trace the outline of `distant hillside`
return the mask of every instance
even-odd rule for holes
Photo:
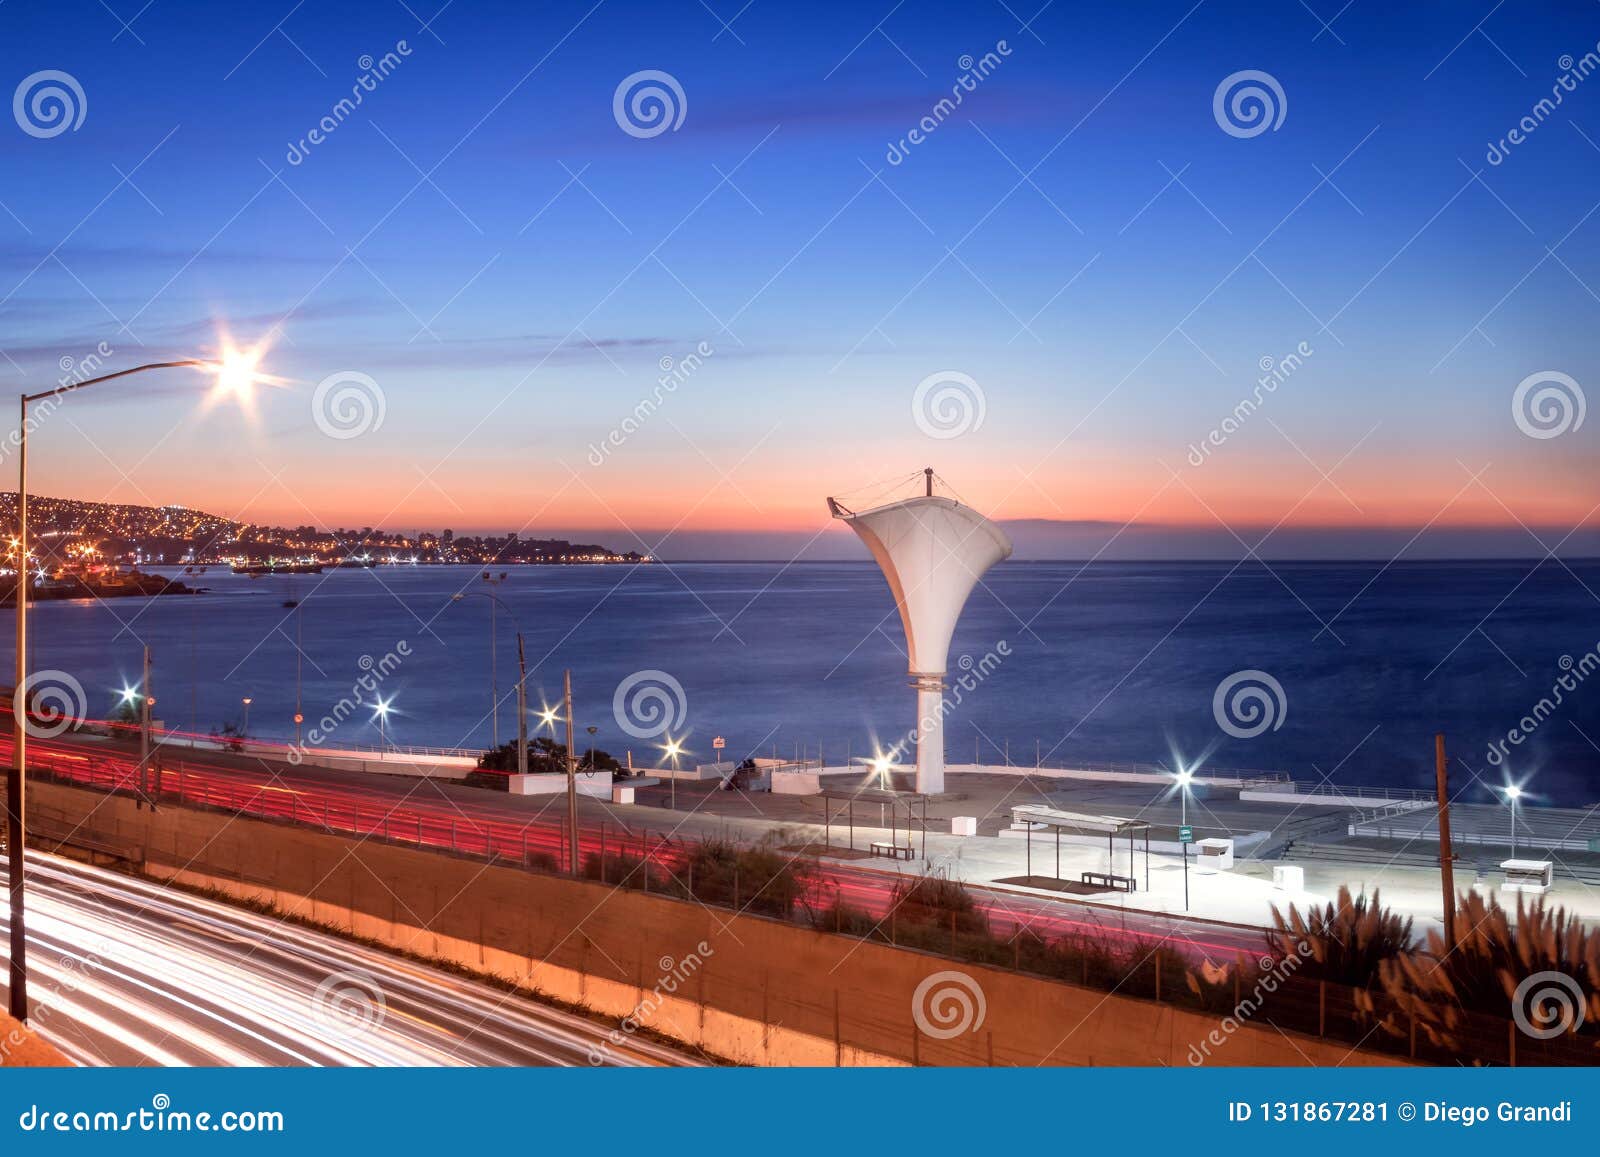
[[[635,552],[618,552],[597,544],[574,543],[560,539],[530,539],[513,532],[503,536],[455,536],[452,531],[397,533],[367,527],[358,529],[266,526],[235,521],[207,512],[179,506],[151,506],[88,502],[44,496],[29,496],[30,545],[36,560],[57,563],[92,560],[149,564],[210,563],[296,557],[329,562],[365,557],[379,561],[481,564],[543,563],[548,564],[639,562],[650,561]],[[14,537],[18,528],[16,492],[0,492],[0,535]]]

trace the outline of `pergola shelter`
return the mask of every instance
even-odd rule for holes
[[[1021,825],[1026,830],[1027,854],[1027,875],[1031,877],[1031,836],[1035,826],[1053,829],[1055,837],[1055,879],[1060,880],[1060,840],[1062,831],[1104,833],[1108,841],[1108,874],[1113,879],[1127,882],[1129,892],[1136,890],[1135,861],[1135,837],[1142,832],[1144,840],[1145,889],[1150,890],[1149,842],[1151,825],[1144,821],[1119,817],[1073,812],[1036,805],[1016,805],[1011,808],[1014,826]],[[1128,872],[1126,876],[1114,875],[1116,839],[1125,835],[1128,840]],[[1097,876],[1101,873],[1085,873],[1085,876]]]
[[[849,828],[849,848],[854,851],[854,806],[858,803],[889,804],[887,813],[890,829],[890,846],[900,847],[896,837],[896,811],[904,807],[906,819],[905,827],[907,843],[904,847],[910,848],[912,822],[917,818],[916,805],[921,803],[922,857],[926,858],[927,794],[902,792],[872,787],[848,788],[825,788],[820,793],[824,806],[825,845],[831,846],[831,822],[836,814],[832,806],[832,801],[845,801],[845,812]]]

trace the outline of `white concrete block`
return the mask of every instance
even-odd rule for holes
[[[958,836],[975,836],[977,832],[977,817],[965,816],[956,816],[951,818],[951,834]]]
[[[1304,893],[1304,871],[1302,867],[1295,865],[1278,864],[1273,866],[1273,883],[1275,888],[1289,893]]]
[[[630,805],[635,803],[635,787],[616,784],[611,788],[611,803]]]

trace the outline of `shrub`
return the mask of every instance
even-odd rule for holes
[[[1312,906],[1303,914],[1291,904],[1287,918],[1277,907],[1273,908],[1274,927],[1266,932],[1267,949],[1277,958],[1305,955],[1300,946],[1308,944],[1311,954],[1299,971],[1305,976],[1362,988],[1376,981],[1380,966],[1413,948],[1413,921],[1381,906],[1381,892],[1375,889],[1371,896],[1352,897],[1347,886],[1341,886],[1336,900],[1322,907]]]
[[[804,861],[779,849],[786,833],[775,831],[754,846],[742,846],[727,838],[713,837],[687,845],[687,855],[676,869],[677,883],[703,902],[724,905],[759,914],[787,918],[806,894],[810,873]]]
[[[1506,1017],[1518,1011],[1537,1029],[1570,1023],[1572,1032],[1591,1037],[1600,1035],[1600,933],[1586,930],[1579,918],[1559,906],[1548,910],[1541,899],[1526,906],[1520,896],[1515,923],[1495,900],[1468,893],[1461,897],[1453,915],[1457,945],[1451,951],[1440,932],[1430,932],[1425,950],[1385,960],[1380,970],[1381,991],[1399,1011],[1388,1012],[1380,1022],[1395,1035],[1410,1030],[1400,1016],[1411,1017],[1430,1042],[1459,1051],[1470,1038],[1470,1020],[1475,1013]],[[1536,985],[1523,995],[1520,1010],[1516,1008],[1519,984],[1542,973],[1558,974],[1569,983]],[[1371,995],[1359,995],[1358,1001],[1368,1012],[1377,1012]]]

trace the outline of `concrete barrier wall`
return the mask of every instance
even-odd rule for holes
[[[452,963],[617,1019],[618,1041],[637,1023],[736,1063],[759,1065],[909,1064],[1184,1064],[1220,1023],[1213,1017],[712,908],[467,859],[198,810],[135,811],[132,801],[38,781],[29,787],[34,807],[78,815],[99,838],[137,841],[146,848],[146,872],[274,905],[283,911],[412,953]],[[1394,1063],[1335,1044],[1245,1025],[1210,1051],[1224,1064]],[[920,1030],[912,1009],[919,984],[957,970],[982,992],[986,1012],[977,1029],[943,1041]]]

